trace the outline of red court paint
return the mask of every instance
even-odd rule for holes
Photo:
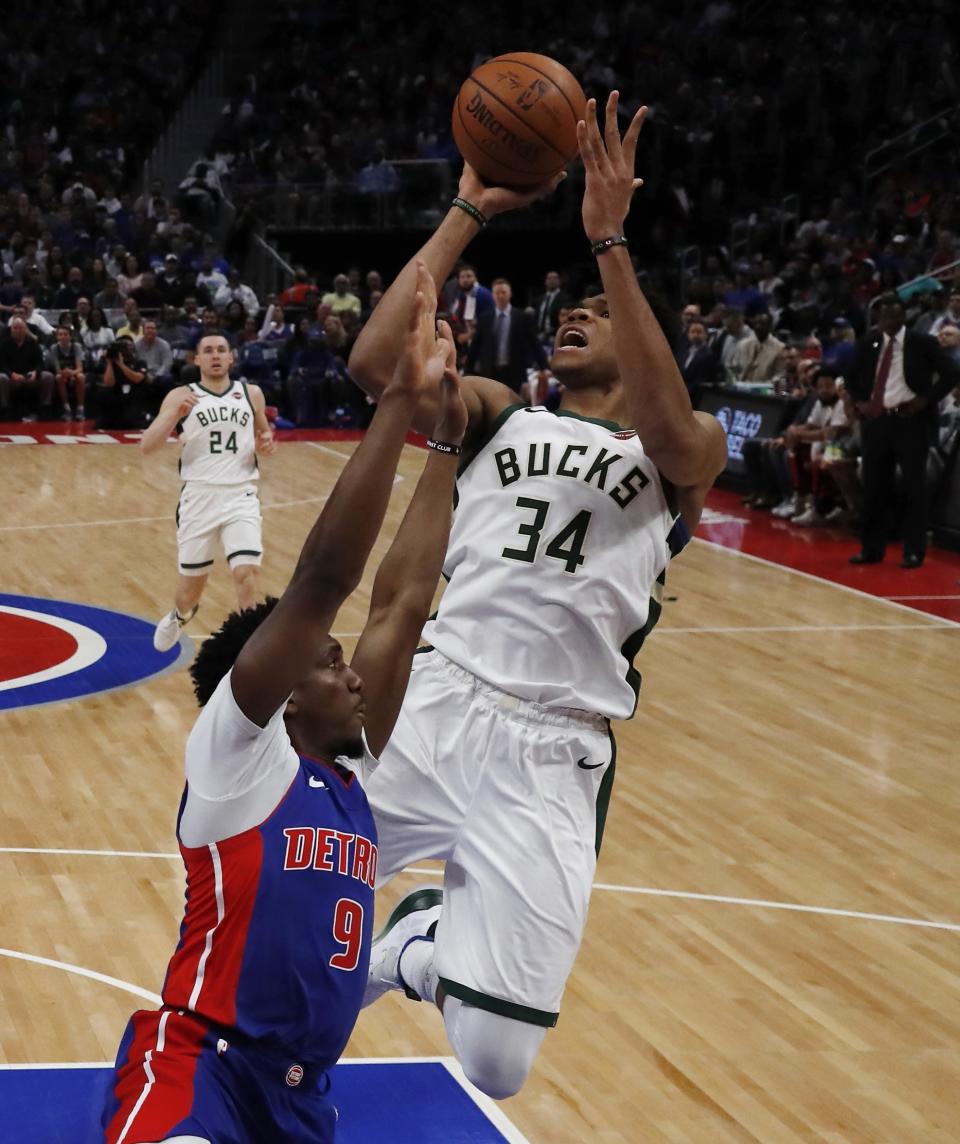
[[[0,682],[33,675],[62,663],[74,655],[78,646],[75,637],[54,624],[0,610]]]
[[[857,536],[847,528],[801,528],[771,516],[770,511],[748,509],[741,502],[741,494],[715,488],[708,496],[706,516],[695,534],[705,540],[883,598],[944,618],[960,622],[960,554],[935,547],[929,547],[923,567],[910,571],[900,569],[902,549],[898,543],[889,545],[884,563],[878,565],[852,566],[847,561],[860,548]]]

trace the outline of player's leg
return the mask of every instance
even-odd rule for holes
[[[438,653],[426,648],[414,655],[408,687],[396,726],[366,789],[378,828],[377,889],[381,888],[408,864],[427,858],[446,858],[451,853],[479,775],[475,760],[467,757],[460,748],[460,737],[469,712],[470,691],[463,681],[450,675]]]
[[[101,1119],[104,1144],[160,1142],[164,1144],[212,1144],[212,1131],[197,1118],[203,1104],[209,1104],[208,1085],[203,1081],[209,1058],[216,1058],[216,1050],[207,1029],[193,1019],[167,1011],[139,1011],[131,1017],[119,1048],[115,1070]]]
[[[220,539],[234,583],[240,611],[251,608],[257,603],[260,565],[262,561],[262,523],[258,496],[252,484],[236,489],[222,509]]]
[[[486,774],[446,870],[444,905],[433,946],[414,942],[403,952],[397,967],[406,985],[420,997],[440,1001],[451,1044],[470,1080],[497,1100],[521,1089],[547,1029],[556,1023],[561,997],[581,941],[614,767],[613,741],[599,727],[524,724],[503,710],[479,711],[474,703],[464,745],[468,751],[485,743]]]
[[[178,642],[181,629],[195,614],[215,558],[217,538],[217,523],[215,515],[215,496],[208,491],[187,485],[182,492],[176,515],[179,577],[174,597],[174,608],[160,619],[154,633],[154,647],[161,652],[170,650]]]
[[[259,571],[258,566],[251,563],[231,562],[231,574],[237,595],[238,607],[242,611],[254,607],[257,601],[258,593]]]

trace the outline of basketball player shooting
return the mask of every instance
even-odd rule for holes
[[[444,571],[449,580],[437,615],[423,633],[432,650],[416,656],[404,705],[381,768],[367,787],[380,838],[379,884],[424,857],[446,859],[442,907],[424,890],[403,898],[374,945],[366,1004],[392,988],[440,1006],[449,1040],[470,1080],[491,1097],[506,1098],[521,1089],[546,1032],[557,1020],[561,998],[582,937],[614,771],[611,721],[633,715],[640,679],[632,661],[659,616],[667,566],[698,522],[707,491],[727,462],[725,436],[713,417],[693,411],[670,348],[637,282],[622,230],[636,188],[635,153],[646,109],[641,109],[620,139],[615,91],[609,97],[602,135],[593,99],[576,131],[587,176],[581,217],[597,262],[605,293],[581,301],[557,332],[553,368],[564,388],[559,412],[517,405],[512,390],[485,377],[464,377],[463,392],[469,418],[454,521]],[[418,256],[441,283],[487,217],[529,203],[560,179],[528,194],[485,184],[465,165],[457,202]],[[351,354],[350,372],[373,395],[382,392],[392,373],[390,348],[405,320],[404,302],[416,272],[411,261],[378,305]],[[435,409],[425,400],[416,420],[423,431],[431,426]]]
[[[336,1111],[325,1072],[337,1061],[351,1033],[367,983],[377,858],[376,831],[364,789],[400,709],[413,654],[436,587],[448,536],[457,457],[466,422],[449,326],[435,339],[433,282],[423,268],[413,315],[414,282],[408,278],[408,315],[398,363],[367,434],[347,464],[304,546],[284,596],[231,615],[220,630],[204,642],[191,670],[201,711],[186,744],[186,783],[176,830],[187,873],[186,910],[163,986],[161,1010],[134,1013],[122,1040],[102,1122],[106,1144],[216,1144],[228,1140],[240,1144],[324,1144],[333,1140]],[[436,411],[433,446],[407,512],[374,581],[369,615],[350,666],[329,630],[342,603],[357,586],[384,518],[407,428],[417,407],[428,402]]]
[[[145,455],[159,450],[175,430],[181,445],[179,470],[183,483],[176,516],[179,576],[172,609],[157,623],[153,643],[158,652],[168,651],[177,643],[182,627],[195,615],[218,549],[222,548],[232,574],[240,610],[252,608],[257,598],[258,571],[262,557],[261,513],[256,484],[259,478],[257,455],[269,455],[277,447],[265,414],[265,399],[260,387],[229,378],[234,356],[226,339],[218,333],[201,337],[195,354],[201,380],[171,390],[162,402],[158,415],[142,436],[140,447]]]

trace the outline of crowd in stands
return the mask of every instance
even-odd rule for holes
[[[453,96],[474,65],[524,45],[564,62],[593,96],[619,87],[625,120],[642,101],[650,105],[641,155],[648,196],[657,203],[649,247],[662,255],[676,245],[726,243],[731,218],[750,217],[759,228],[777,225],[777,203],[789,192],[814,205],[813,221],[846,213],[859,190],[859,162],[870,149],[960,100],[950,0],[893,0],[882,7],[829,0],[822,4],[735,4],[725,0],[684,0],[667,8],[639,0],[558,9],[546,0],[515,4],[492,0],[481,14],[454,4],[437,20],[412,20],[401,0],[315,5],[281,0],[266,12],[259,63],[233,98],[213,145],[221,171],[238,187],[269,189],[299,185],[391,193],[398,184],[390,159],[458,159],[449,129]],[[919,209],[926,195],[956,184],[956,165],[919,161],[911,190]]]
[[[147,5],[150,50],[133,50],[131,27],[105,10],[96,28],[85,27],[79,2],[56,10],[79,45],[83,80],[68,98],[35,67],[45,43],[35,22],[17,14],[0,35],[15,65],[0,79],[10,110],[0,152],[0,418],[95,415],[104,427],[141,427],[172,385],[195,379],[194,349],[202,332],[220,331],[235,349],[237,374],[262,386],[282,425],[365,425],[371,407],[348,377],[350,347],[387,285],[375,268],[301,266],[281,294],[261,297],[242,274],[243,243],[220,249],[211,237],[225,185],[239,187],[309,184],[384,190],[386,156],[458,160],[449,135],[449,97],[473,65],[505,47],[456,7],[437,22],[408,21],[402,4],[386,0],[375,7],[279,3],[268,14],[260,66],[228,108],[211,148],[172,189],[154,183],[138,195],[127,190],[149,138],[189,77],[191,52],[204,33],[183,4]],[[948,17],[944,3],[894,4],[883,16],[832,3],[796,15],[789,6],[759,6],[751,18],[725,1],[683,3],[664,14],[643,3],[571,10],[548,44],[539,29],[546,6],[538,1],[511,11],[512,36],[566,61],[592,92],[621,86],[627,116],[641,94],[652,110],[642,139],[646,232],[636,265],[646,287],[664,285],[683,300],[671,338],[691,397],[724,383],[762,387],[793,401],[794,421],[778,438],[748,443],[749,502],[805,525],[857,515],[857,414],[842,381],[880,293],[900,289],[910,326],[960,356],[960,202],[956,150],[932,148],[908,167],[894,167],[863,192],[856,161],[867,149],[959,97],[951,36],[932,34]],[[458,266],[441,299],[456,334],[463,367],[501,376],[527,400],[557,400],[548,357],[565,308],[594,288],[592,264],[547,268],[539,281],[478,280],[473,266]],[[700,243],[701,263],[680,280],[664,273],[678,244]],[[747,237],[733,253],[728,224],[738,214],[749,219]],[[942,408],[941,446],[956,432],[955,401]],[[785,219],[779,197],[797,191],[800,214]],[[317,79],[328,56],[339,81],[321,86]],[[240,229],[256,224],[256,208],[240,204]],[[151,100],[116,98],[148,85]],[[493,320],[502,310],[512,315],[509,333]]]

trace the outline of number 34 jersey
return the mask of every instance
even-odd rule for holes
[[[666,570],[671,556],[683,546],[683,527],[668,499],[673,495],[634,433],[616,425],[537,407],[512,406],[499,415],[485,441],[461,469],[457,484],[457,504],[444,571],[448,581],[437,616],[425,627],[424,638],[448,658],[495,687],[546,706],[577,708],[613,718],[629,718],[635,709],[640,680],[632,660],[659,617]]]
[[[235,379],[224,393],[218,394],[198,383],[191,384],[188,388],[200,400],[178,424],[182,451],[180,461],[180,476],[185,481],[216,485],[235,485],[244,484],[259,478],[255,449],[256,442],[254,412],[245,384]]]

